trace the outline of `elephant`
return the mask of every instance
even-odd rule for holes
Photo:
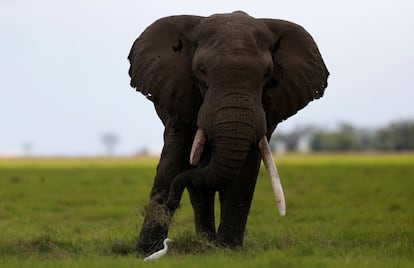
[[[318,48],[312,37],[303,27],[288,21],[273,19],[257,19],[240,10],[229,14],[215,14],[208,17],[188,15],[170,16],[159,19],[145,29],[133,44],[128,57],[130,64],[129,73],[131,86],[153,102],[156,112],[164,126],[164,143],[150,195],[150,204],[159,206],[164,214],[170,219],[179,205],[184,190],[187,189],[193,209],[196,233],[204,236],[220,246],[234,248],[243,246],[244,233],[262,157],[270,173],[281,215],[285,215],[283,193],[269,148],[268,141],[278,124],[296,113],[310,102],[323,96],[329,74]],[[136,248],[139,254],[154,252],[162,247],[162,241],[168,236],[169,220],[160,220],[156,209],[147,209],[145,215]],[[220,221],[216,231],[214,203],[218,192],[220,205]]]

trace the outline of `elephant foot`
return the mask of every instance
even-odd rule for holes
[[[171,216],[168,211],[168,209],[164,206],[155,201],[150,201],[146,208],[146,214],[136,247],[137,254],[146,254],[154,252],[160,250],[163,246],[163,242],[166,237],[167,239],[169,225],[171,220]]]
[[[196,234],[201,237],[202,237],[207,240],[215,244],[216,234],[215,230],[210,230],[200,231],[200,229],[196,227]]]
[[[238,248],[243,246],[244,234],[244,230],[236,233],[232,232],[232,230],[227,230],[229,231],[225,232],[219,228],[215,241],[216,245],[221,247],[232,248]]]
[[[157,225],[155,226],[144,226],[141,231],[136,247],[136,251],[138,255],[146,255],[153,252],[160,250],[163,246],[163,240],[167,237],[168,231],[166,227],[161,225]]]

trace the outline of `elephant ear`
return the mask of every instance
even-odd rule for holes
[[[273,71],[269,83],[265,86],[263,94],[263,103],[267,116],[268,129],[273,130],[278,123],[295,114],[313,100],[322,97],[327,86],[327,80],[329,73],[320,54],[317,46],[310,34],[299,25],[286,21],[281,20],[261,19],[273,33],[275,42],[273,53]]]
[[[137,38],[132,47],[128,57],[130,64],[129,74],[131,78],[130,84],[154,103],[158,112],[169,117],[189,123],[195,122],[198,110],[201,104],[201,97],[198,90],[194,90],[191,65],[192,50],[189,42],[184,35],[201,21],[202,17],[192,16],[173,16],[159,19],[151,25]]]

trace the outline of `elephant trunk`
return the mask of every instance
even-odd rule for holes
[[[259,142],[258,144],[263,160],[265,167],[270,179],[272,188],[277,201],[277,205],[280,215],[284,216],[286,212],[286,208],[284,196],[284,193],[279,175],[272,154],[266,135]],[[202,153],[206,138],[202,130],[198,129],[194,140],[191,152],[190,159],[190,163],[193,165],[197,165]]]
[[[214,189],[222,188],[234,181],[236,179],[249,151],[256,143],[256,131],[254,127],[247,122],[239,121],[227,122],[222,124],[218,124],[215,134],[210,142],[211,150],[212,151],[211,160],[207,168],[207,174],[211,177],[207,181],[207,187]]]
[[[191,187],[207,189],[214,191],[223,189],[237,178],[239,172],[252,146],[256,146],[258,141],[257,136],[257,128],[251,122],[252,111],[245,107],[232,106],[219,108],[214,115],[214,126],[209,128],[208,141],[211,152],[210,162],[204,167],[186,171],[178,175],[174,180],[171,186],[167,206],[173,212],[180,201],[182,193],[186,187]],[[202,151],[206,138],[200,128],[196,134],[192,149],[190,155],[190,163],[196,165],[201,157]]]
[[[263,109],[251,109],[256,105],[250,105],[249,99],[244,96],[236,95],[238,96],[231,96],[238,101],[236,103],[224,105],[216,110],[212,117],[213,126],[205,127],[202,120],[199,121],[200,127],[196,133],[190,155],[190,164],[197,165],[200,159],[207,139],[202,130],[203,127],[209,130],[208,135],[211,152],[211,156],[209,164],[205,167],[186,171],[178,175],[174,180],[171,186],[167,206],[172,213],[180,202],[182,193],[186,187],[191,187],[207,189],[214,191],[223,189],[230,184],[237,178],[243,164],[252,146],[258,146],[261,152],[265,166],[270,178],[274,194],[275,194],[280,215],[285,215],[285,204],[283,191],[280,180],[270,149],[265,133],[265,118]]]
[[[265,133],[265,119],[264,112],[257,109],[258,105],[254,102],[255,98],[246,94],[234,93],[230,92],[221,96],[221,106],[216,109],[212,116],[213,119],[211,124],[208,128],[208,135],[211,152],[211,158],[207,172],[212,179],[209,179],[210,188],[221,188],[235,180],[251,147],[256,145],[260,136]],[[200,120],[200,127],[203,128],[203,121]]]

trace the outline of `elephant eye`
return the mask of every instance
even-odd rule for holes
[[[204,65],[200,65],[198,68],[198,72],[202,75],[205,76],[207,73],[206,69]]]
[[[256,39],[256,46],[260,49],[262,49],[263,45],[263,43],[261,39]]]
[[[207,71],[204,65],[202,65],[202,64],[198,66],[196,70],[196,74],[195,75],[198,81],[198,86],[200,91],[203,98],[205,94],[208,89],[207,75]]]

